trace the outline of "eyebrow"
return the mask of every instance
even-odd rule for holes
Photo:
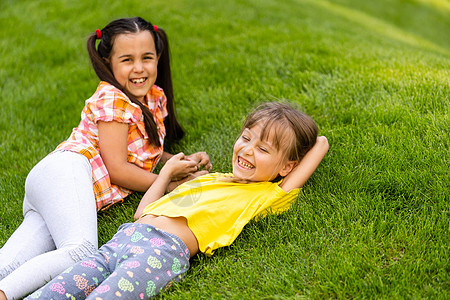
[[[124,54],[122,55],[121,55],[117,58],[121,58],[133,56],[132,54]],[[143,56],[150,55],[155,55],[156,57],[156,53],[152,52],[147,52],[143,54]]]
[[[271,149],[276,150],[276,146],[275,148],[274,145],[267,139],[266,141],[262,140],[260,136],[258,136],[259,141],[270,148]],[[243,132],[244,133],[245,131],[249,131],[253,136],[257,136],[256,135],[251,129],[247,128],[245,128]]]
[[[265,146],[271,149],[272,150],[276,150],[276,149],[272,144],[272,143],[268,141],[264,141],[260,139],[260,142]]]

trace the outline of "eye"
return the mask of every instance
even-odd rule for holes
[[[144,60],[152,60],[155,58],[152,56],[146,56],[145,55]]]
[[[264,147],[259,146],[261,147],[259,147],[260,151],[261,151],[265,153],[269,153],[269,151]]]
[[[241,138],[242,139],[245,141],[250,141],[250,138],[248,136],[244,135],[242,135]]]

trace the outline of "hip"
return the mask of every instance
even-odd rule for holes
[[[189,227],[186,218],[182,217],[172,217],[152,215],[150,214],[144,216],[135,222],[138,223],[151,225],[168,233],[173,234],[180,238],[188,248],[190,253],[190,258],[199,252],[198,242],[195,236]]]

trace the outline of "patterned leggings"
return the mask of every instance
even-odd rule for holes
[[[180,281],[189,268],[189,259],[190,255],[188,249],[182,241],[176,236],[157,229],[151,225],[134,223],[127,223],[120,226],[118,231],[108,243],[104,245],[94,254],[79,262],[65,271],[41,288],[25,299],[112,299],[147,299],[156,295],[166,287],[170,286],[172,281]]]

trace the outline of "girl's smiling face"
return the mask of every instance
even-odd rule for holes
[[[274,179],[279,175],[284,177],[291,171],[295,164],[293,161],[287,161],[285,153],[273,145],[272,140],[272,136],[276,133],[272,130],[265,140],[261,140],[262,124],[257,124],[251,128],[245,128],[236,142],[234,146],[232,163],[233,167],[233,174],[236,178],[254,181],[270,181]]]
[[[148,31],[143,31],[136,33],[119,34],[115,37],[113,46],[109,60],[110,65],[115,78],[120,83],[122,87],[136,97],[140,102],[145,103],[145,97],[156,81],[158,58],[154,40],[152,34]]]

